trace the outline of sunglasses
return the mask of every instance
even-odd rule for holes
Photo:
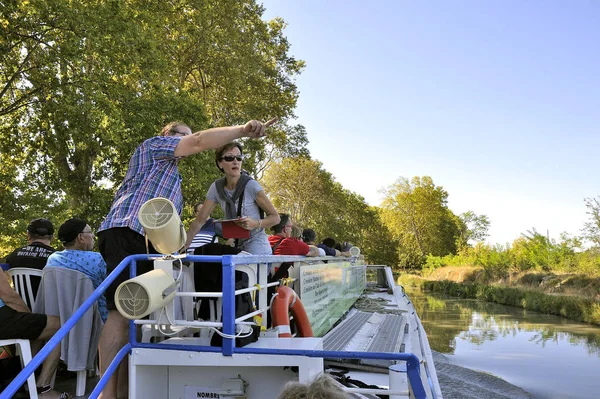
[[[244,158],[243,155],[233,156],[228,156],[230,155],[221,157],[221,160],[228,162],[232,162],[235,160],[239,161],[237,162],[242,162]]]

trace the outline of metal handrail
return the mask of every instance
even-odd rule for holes
[[[129,331],[129,342],[119,351],[90,395],[91,399],[97,398],[125,355],[129,354],[133,348],[144,348],[177,350],[201,352],[220,352],[225,356],[231,356],[235,353],[246,354],[268,354],[347,359],[380,359],[405,361],[407,366],[407,375],[415,398],[423,399],[427,398],[420,376],[420,366],[419,359],[411,353],[349,352],[314,350],[275,349],[255,348],[235,348],[235,329],[235,265],[306,261],[340,259],[332,257],[310,258],[299,256],[254,256],[226,255],[222,256],[190,255],[183,259],[195,262],[221,262],[223,267],[222,289],[223,295],[223,310],[222,314],[223,332],[224,337],[222,347],[157,344],[137,343],[135,325],[131,320]],[[37,354],[11,382],[0,395],[0,399],[7,399],[12,397],[19,388],[74,326],[93,305],[109,286],[126,267],[130,266],[130,277],[136,277],[136,262],[142,260],[148,260],[149,255],[130,255],[124,259],[107,277],[84,303],[75,312]]]

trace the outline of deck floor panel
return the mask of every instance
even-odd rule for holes
[[[395,353],[399,352],[402,339],[404,335],[404,326],[406,323],[405,317],[401,315],[386,315],[386,316],[371,344],[368,349],[369,352],[382,352]]]
[[[323,346],[324,350],[337,351],[343,351],[350,342],[356,335],[357,332],[361,329],[371,316],[371,313],[358,311],[353,315],[345,320],[323,337]]]

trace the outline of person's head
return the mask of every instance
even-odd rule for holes
[[[302,230],[302,239],[305,243],[310,244],[314,243],[316,239],[316,234],[314,230],[312,229],[307,229],[309,228]]]
[[[164,126],[161,130],[159,136],[176,136],[181,137],[193,134],[192,133],[191,128],[184,123],[177,121],[173,121]]]
[[[348,399],[349,395],[344,390],[341,385],[336,382],[332,377],[324,373],[315,378],[310,384],[305,384],[297,382],[289,382],[285,385],[283,390],[276,399]]]
[[[341,252],[345,252],[349,251],[351,247],[353,247],[352,243],[346,241],[340,246],[342,247]]]
[[[299,227],[295,225],[292,225],[291,233],[291,237],[294,238],[300,238],[302,234],[302,229]]]
[[[58,231],[58,237],[66,249],[73,249],[91,251],[94,245],[94,234],[91,228],[85,220],[77,218],[71,218],[61,225]]]
[[[52,238],[54,233],[54,229],[53,225],[50,220],[42,218],[38,218],[31,221],[27,227],[28,241],[30,242],[38,240],[43,241],[47,241],[49,242]]]
[[[289,214],[281,213],[279,214],[280,218],[280,222],[272,227],[272,230],[275,235],[280,235],[284,237],[289,237],[291,233],[292,223]]]
[[[242,145],[237,142],[230,142],[217,149],[215,153],[215,161],[218,168],[228,176],[240,176],[242,169],[242,163],[244,158]]]
[[[326,246],[330,248],[334,248],[336,244],[335,240],[333,238],[329,237],[328,237],[324,239],[322,243]]]

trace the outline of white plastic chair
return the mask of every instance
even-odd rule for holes
[[[0,346],[17,345],[17,349],[20,356],[22,368],[26,366],[32,359],[32,354],[31,350],[30,341],[25,339],[5,339],[0,341]],[[32,373],[27,380],[27,385],[29,390],[29,394],[31,399],[38,399],[35,377],[35,373]]]
[[[37,292],[33,292],[31,280],[31,276],[42,277],[43,271],[38,269],[17,267],[9,269],[7,272],[12,279],[15,290],[23,300],[30,310],[34,308]]]

